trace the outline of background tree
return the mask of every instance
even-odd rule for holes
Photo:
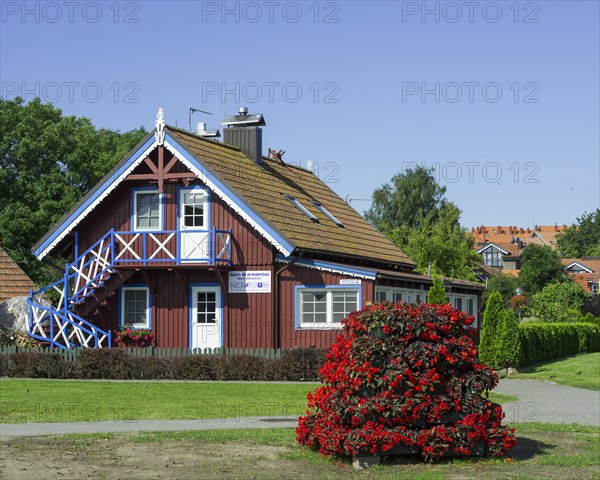
[[[501,313],[500,318],[500,322],[498,328],[498,338],[493,367],[499,369],[519,366],[520,356],[520,351],[519,322],[513,310],[504,309]]]
[[[446,202],[445,196],[446,188],[437,183],[433,174],[434,169],[419,166],[414,169],[408,169],[403,173],[396,174],[391,180],[391,184],[387,183],[373,192],[371,208],[365,214],[365,218],[378,229],[385,233],[391,230],[401,228],[412,228],[418,226],[420,222],[419,214],[427,215],[431,212],[436,213]]]
[[[118,161],[147,133],[143,128],[124,133],[106,129],[96,129],[89,119],[62,115],[62,111],[49,104],[42,104],[38,98],[26,104],[21,98],[10,100],[0,99],[0,244],[7,252],[30,276],[35,282],[40,283],[55,279],[56,273],[35,260],[30,251],[33,244],[65,213]]]
[[[596,294],[588,297],[584,302],[582,309],[582,313],[585,315],[589,313],[596,317],[600,317],[600,294]]]
[[[556,236],[557,248],[563,258],[580,258],[586,256],[600,256],[600,209],[596,209],[593,213],[584,213],[581,218],[577,218],[577,222]]]
[[[494,292],[498,292],[501,294],[505,304],[515,295],[515,291],[519,286],[519,280],[514,276],[501,273],[488,279],[486,289],[483,294],[482,299],[483,303],[485,304],[490,295]]]
[[[446,292],[442,281],[438,275],[433,275],[433,284],[428,293],[427,298],[427,302],[430,304],[440,305],[448,303],[447,301]]]
[[[474,251],[474,239],[459,223],[461,212],[453,203],[447,202],[437,211],[432,210],[426,214],[420,213],[418,224],[406,233],[404,228],[390,230],[389,235],[393,242],[417,263],[417,270],[426,273],[429,264],[433,265],[438,273],[444,276],[449,277],[476,280],[474,271],[481,262],[481,257]]]
[[[496,365],[497,354],[499,339],[500,327],[505,310],[504,307],[505,303],[502,295],[498,292],[493,292],[488,298],[483,315],[483,320],[480,339],[479,352],[479,357],[482,363],[492,366]]]
[[[564,281],[566,278],[558,253],[547,246],[531,244],[525,247],[521,255],[521,268],[518,280],[525,293],[530,296],[541,291],[547,284],[555,282]]]
[[[541,320],[551,322],[571,322],[580,320],[582,312],[582,308],[585,302],[589,297],[586,291],[576,282],[569,281],[549,284],[540,292],[532,296],[531,309],[533,316]]]

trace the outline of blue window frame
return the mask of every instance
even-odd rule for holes
[[[129,285],[125,286],[120,289],[119,307],[119,325],[122,327],[129,327],[135,329],[152,329],[152,300],[151,293],[148,287],[144,285],[139,285]]]
[[[333,285],[323,286],[295,286],[295,328],[300,329],[316,329],[341,328],[341,321],[351,312],[361,308],[362,289],[360,285],[347,286]]]

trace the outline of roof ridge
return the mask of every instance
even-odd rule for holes
[[[237,151],[241,152],[240,148],[232,145],[221,142],[197,135],[194,133],[187,130],[169,125],[165,125],[165,128],[179,133],[211,144],[216,145],[227,148]]]

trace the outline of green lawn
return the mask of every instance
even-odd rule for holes
[[[561,384],[593,390],[600,390],[600,352],[573,356],[541,363],[519,369],[519,373],[516,378],[528,379],[549,380]]]
[[[399,457],[397,462],[386,461],[380,466],[360,471],[353,469],[348,458],[321,457],[317,451],[296,444],[294,429],[227,430],[48,436],[33,438],[16,438],[2,441],[3,460],[0,470],[8,478],[19,480],[34,478],[93,478],[101,479],[124,478],[232,479],[236,478],[293,479],[391,480],[396,479],[497,479],[501,478],[559,480],[575,478],[579,480],[597,480],[600,467],[600,428],[576,425],[516,424],[517,444],[507,458],[445,459],[433,464],[426,464],[417,456]],[[39,457],[44,459],[41,464],[30,460]]]
[[[307,392],[319,386],[314,383],[293,383],[171,382],[122,382],[55,380],[4,379],[0,381],[0,422],[7,423],[38,422],[66,422],[111,420],[116,421],[150,419],[187,419],[232,418],[263,416],[297,416],[305,412]],[[514,400],[515,397],[491,393],[489,399],[498,403]]]

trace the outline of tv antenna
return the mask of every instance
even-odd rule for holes
[[[202,110],[201,110],[192,106],[190,106],[189,111],[188,121],[189,123],[189,131],[192,131],[191,124],[192,113],[203,113],[209,115],[213,115],[211,114],[213,113]]]

